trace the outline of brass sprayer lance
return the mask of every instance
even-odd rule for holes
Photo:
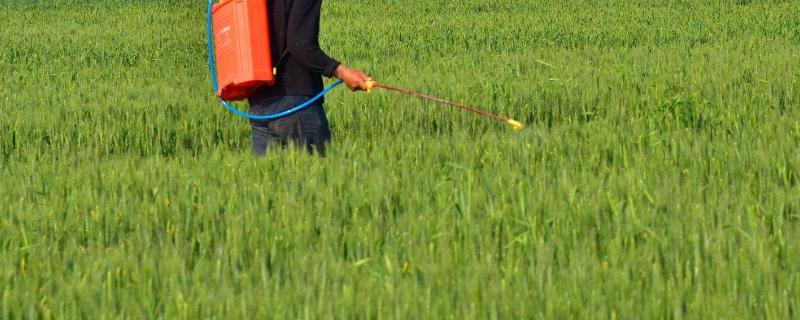
[[[466,105],[462,105],[443,99],[416,92],[404,89],[378,83],[374,81],[367,81],[367,91],[371,93],[373,88],[379,88],[397,92],[437,102],[455,107],[464,110],[502,122],[510,126],[515,131],[520,131],[525,128],[523,124],[515,120],[471,107]]]

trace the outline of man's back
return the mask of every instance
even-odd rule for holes
[[[270,39],[274,67],[277,68],[276,82],[274,86],[262,86],[249,98],[250,112],[254,114],[273,114],[285,111],[307,101],[323,89],[322,76],[338,77],[352,90],[367,90],[366,81],[371,81],[370,77],[364,73],[341,64],[324,53],[319,46],[320,13],[322,0],[268,0]],[[303,110],[287,117],[268,121],[252,121],[253,143],[254,154],[262,154],[272,145],[284,146],[293,143],[324,154],[326,144],[331,138],[330,128],[323,106],[323,101],[318,101]]]
[[[319,32],[321,0],[268,0],[270,39],[274,65],[277,69],[276,85],[261,87],[252,98],[262,99],[280,96],[312,96],[322,90],[323,86],[321,75],[331,77],[339,63],[327,55],[319,46]]]

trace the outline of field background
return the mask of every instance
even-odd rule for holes
[[[0,0],[0,318],[368,318],[372,319],[645,318],[800,318],[800,1],[375,0],[325,0],[321,43],[331,55],[371,73],[377,80],[462,101],[522,120],[529,128],[519,134],[486,119],[387,92],[353,94],[341,88],[327,98],[327,106],[335,141],[326,160],[289,150],[257,159],[249,154],[249,126],[214,103],[207,72],[204,23],[205,1],[88,1]]]

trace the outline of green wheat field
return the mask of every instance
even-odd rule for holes
[[[322,319],[522,319],[542,318],[635,319],[797,319],[800,315],[800,1],[600,0],[325,0],[320,45],[334,57],[370,73],[377,81],[441,96],[515,118],[528,125],[522,133],[465,112],[390,92],[352,93],[340,87],[325,99],[334,139],[325,159],[292,149],[251,156],[249,123],[227,112],[214,100],[207,68],[205,28],[206,1],[38,0],[0,0],[0,312],[1,318]]]

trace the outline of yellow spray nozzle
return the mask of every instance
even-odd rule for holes
[[[507,119],[507,124],[511,126],[514,131],[520,131],[524,129],[524,125],[516,120],[510,119],[508,121]]]
[[[375,81],[369,80],[370,81],[366,81],[367,92],[372,92],[373,88],[375,87],[376,83]]]

